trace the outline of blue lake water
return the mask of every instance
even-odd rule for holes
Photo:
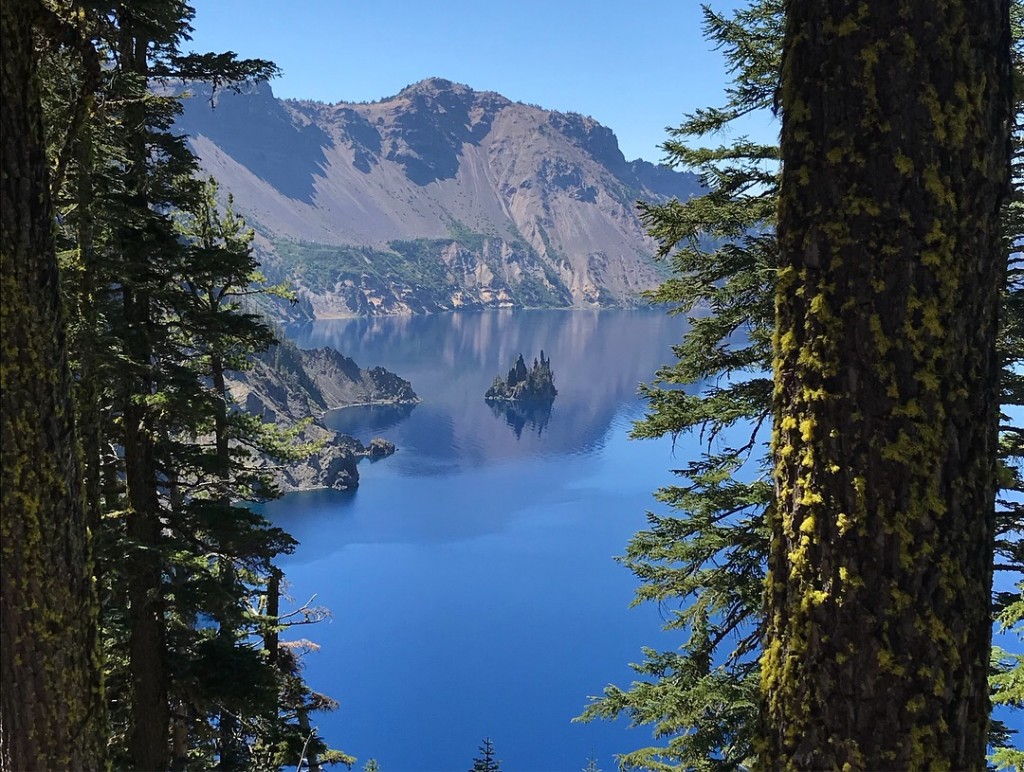
[[[654,507],[653,490],[672,481],[671,468],[680,466],[687,450],[668,441],[628,441],[630,424],[644,413],[635,389],[673,356],[669,347],[680,340],[686,323],[656,311],[604,312],[486,312],[403,318],[332,320],[288,331],[304,347],[330,345],[366,366],[382,364],[410,380],[423,401],[412,408],[350,408],[327,415],[328,424],[365,440],[382,435],[400,447],[394,457],[360,466],[361,486],[354,492],[320,491],[290,495],[268,506],[268,514],[301,542],[295,554],[281,561],[298,604],[313,596],[333,613],[331,622],[297,630],[322,648],[305,659],[308,682],[341,702],[339,711],[316,718],[322,737],[361,759],[376,758],[385,772],[468,769],[483,737],[491,737],[505,770],[580,770],[592,754],[606,772],[616,768],[612,756],[650,743],[649,728],[629,729],[627,721],[575,724],[570,721],[608,682],[627,684],[644,645],[671,648],[680,642],[660,631],[661,617],[656,607],[629,608],[637,580],[614,560]],[[543,349],[551,359],[559,394],[550,411],[528,414],[491,409],[482,398],[494,375],[505,372],[521,351],[529,362]]]
[[[612,755],[651,744],[650,728],[629,728],[626,720],[581,725],[570,722],[607,683],[628,684],[633,675],[627,663],[642,660],[641,646],[670,650],[683,641],[660,631],[661,615],[654,607],[628,608],[638,581],[611,558],[622,553],[631,535],[645,526],[645,511],[660,509],[651,492],[674,481],[670,472],[697,451],[693,440],[631,441],[626,434],[645,409],[635,389],[673,356],[669,347],[681,339],[686,323],[656,311],[604,312],[484,312],[414,317],[323,321],[287,331],[303,347],[332,346],[365,366],[382,365],[409,379],[424,402],[412,407],[349,408],[327,415],[329,425],[365,440],[382,435],[400,447],[390,459],[360,465],[361,487],[355,492],[320,491],[290,495],[267,506],[270,517],[301,541],[296,553],[282,561],[297,605],[313,597],[333,613],[332,621],[294,631],[319,643],[320,651],[305,658],[307,679],[313,687],[341,701],[339,711],[315,717],[321,734],[333,745],[366,760],[376,757],[384,772],[467,770],[483,737],[491,737],[506,772],[580,771],[592,754],[605,772],[617,769]],[[550,411],[527,413],[490,408],[482,399],[495,374],[504,373],[521,351],[529,362],[543,349],[551,359],[559,394]],[[1014,728],[1023,729],[1018,715],[1001,709],[996,714]],[[1010,650],[1020,649],[1015,637],[1003,634],[996,640]]]

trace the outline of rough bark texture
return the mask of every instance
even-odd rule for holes
[[[162,570],[159,549],[161,534],[160,505],[156,480],[156,464],[152,440],[147,430],[145,407],[129,401],[124,411],[124,459],[130,508],[126,517],[126,535],[133,548],[126,555],[129,634],[129,663],[132,703],[128,751],[135,769],[165,770],[169,763],[169,727],[170,715],[168,699]],[[139,380],[131,379],[131,384],[137,387]]]
[[[32,27],[40,6],[25,0],[6,0],[0,8],[0,39],[2,43],[2,172],[0,176],[0,228],[2,359],[0,516],[2,547],[0,566],[0,661],[0,765],[6,770],[102,769],[104,751],[103,706],[96,638],[98,608],[91,582],[88,533],[83,508],[80,471],[73,425],[63,319],[61,314],[48,175]]]
[[[165,613],[162,560],[160,552],[162,528],[154,435],[147,406],[139,401],[137,396],[152,393],[152,380],[144,371],[124,380],[123,407],[123,450],[129,509],[126,515],[126,535],[130,548],[126,555],[129,636],[128,645],[131,692],[131,721],[128,748],[134,768],[161,770],[168,767],[170,717],[166,668]],[[129,329],[128,351],[134,363],[148,363],[152,356],[146,331],[150,322],[148,296],[123,288],[125,316]]]
[[[778,507],[773,511],[759,754],[763,767],[772,769],[983,769],[987,721],[998,361],[995,352],[998,295],[1005,265],[999,238],[999,210],[1007,180],[1009,92],[1008,8],[1003,0],[788,1],[782,89],[784,169],[778,227],[782,255],[777,294],[775,475]]]
[[[123,385],[124,464],[129,506],[126,518],[126,534],[132,547],[127,559],[129,642],[129,664],[132,700],[128,751],[135,769],[164,770],[170,765],[170,715],[165,635],[161,506],[156,442],[157,433],[151,409],[139,399],[154,392],[154,381],[152,373],[154,319],[152,301],[146,281],[149,264],[156,259],[153,234],[147,231],[144,215],[150,207],[148,174],[150,153],[145,134],[148,116],[143,101],[129,101],[124,111],[125,125],[133,128],[127,139],[126,189],[130,207],[143,222],[142,226],[132,224],[122,233],[120,248],[125,262],[122,292],[125,325],[125,347],[133,368]],[[148,76],[148,40],[140,30],[130,7],[120,8],[120,54],[125,71],[142,79]]]
[[[101,523],[103,480],[102,469],[103,437],[101,413],[102,397],[95,336],[98,325],[96,266],[93,210],[95,193],[92,176],[94,148],[90,130],[81,131],[75,149],[77,166],[74,182],[78,210],[77,237],[82,263],[81,273],[74,290],[82,327],[89,332],[80,335],[78,343],[78,380],[75,401],[78,434],[82,445],[84,499],[87,523],[92,532],[98,533]],[[97,575],[97,586],[103,583]],[[73,351],[76,345],[73,341],[70,345]]]

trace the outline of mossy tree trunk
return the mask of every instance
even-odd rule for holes
[[[999,361],[995,353],[998,295],[1005,269],[998,217],[1007,182],[1010,85],[1008,10],[1003,0],[889,0],[863,3],[793,0],[787,3],[782,91],[784,168],[779,217],[781,260],[776,297],[774,458],[777,504],[772,514],[759,755],[765,769],[983,769],[985,763]]]
[[[51,204],[33,25],[44,11],[37,2],[6,0],[0,8],[0,39],[2,43],[2,171],[0,177],[0,255],[2,282],[2,397],[0,401],[2,440],[0,600],[0,677],[0,765],[4,769],[102,769],[105,740],[96,635],[98,610],[92,582],[79,459],[73,424],[63,316],[61,312]]]

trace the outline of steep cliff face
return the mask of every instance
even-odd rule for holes
[[[363,369],[350,358],[344,356],[333,349],[325,348],[302,350],[303,365],[329,409],[343,406],[377,404],[405,404],[419,401],[409,382],[382,367]]]
[[[235,197],[237,207],[258,227],[263,260],[292,279],[318,315],[405,313],[466,308],[628,305],[660,279],[651,257],[655,249],[636,213],[635,202],[686,198],[698,188],[695,177],[624,157],[611,130],[584,116],[553,112],[435,78],[411,85],[395,96],[370,104],[328,104],[276,100],[268,85],[214,95],[197,87],[177,125],[189,134],[207,172],[214,174]]]
[[[484,395],[487,402],[551,402],[558,393],[555,387],[550,362],[541,350],[539,361],[535,359],[532,369],[528,370],[521,353],[503,380],[500,375],[496,376],[491,386]]]
[[[285,491],[321,488],[347,489],[358,486],[359,477],[357,465],[360,458],[378,458],[394,452],[395,446],[377,437],[366,447],[358,440],[327,428],[318,418],[327,410],[359,404],[411,404],[419,401],[409,382],[380,367],[362,369],[351,359],[329,348],[306,351],[285,342],[270,349],[254,361],[251,370],[231,374],[229,385],[233,398],[249,412],[287,428],[309,418],[314,419],[302,430],[299,440],[303,442],[322,442],[321,449],[305,460],[290,464],[279,470],[277,483]]]

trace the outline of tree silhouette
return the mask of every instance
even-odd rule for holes
[[[494,758],[494,749],[492,741],[489,737],[485,737],[482,744],[479,748],[481,756],[474,759],[473,765],[468,772],[500,772],[502,763]]]

